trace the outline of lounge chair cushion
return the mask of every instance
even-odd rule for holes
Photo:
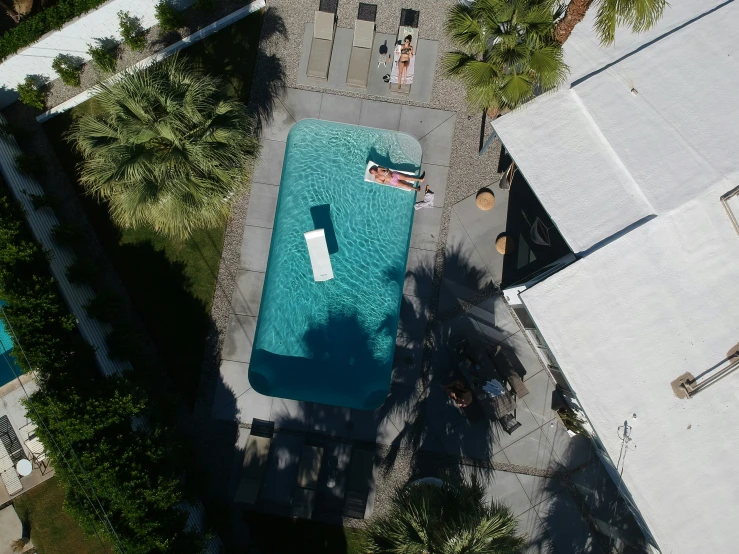
[[[334,37],[334,23],[335,21],[334,14],[320,11],[316,11],[314,18],[314,28],[313,37],[319,39],[332,41]]]
[[[324,39],[314,38],[312,41],[307,70],[307,76],[316,78],[327,79],[328,75],[333,45],[333,41]]]
[[[369,69],[371,61],[372,50],[368,48],[358,47],[353,47],[351,51],[350,59],[346,82],[349,85],[362,87],[366,87],[368,82]]]
[[[355,25],[353,42],[353,46],[363,48],[372,49],[374,38],[375,23],[371,21],[356,20]]]

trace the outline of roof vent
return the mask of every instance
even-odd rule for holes
[[[689,371],[671,382],[671,387],[674,393],[678,398],[685,399],[689,399],[722,379],[739,368],[739,343],[729,350],[726,357],[722,361],[695,377]]]

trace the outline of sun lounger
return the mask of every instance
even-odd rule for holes
[[[235,502],[253,504],[257,501],[266,469],[272,437],[274,430],[274,423],[260,420],[253,419],[251,432],[247,440],[246,449],[241,479],[235,497]]]
[[[14,468],[9,470],[8,470],[1,473],[0,476],[6,488],[9,495],[13,495],[18,493],[22,491],[23,489],[20,479]]]
[[[328,7],[323,1],[320,8],[314,15],[314,20],[313,35],[307,69],[307,76],[319,79],[327,80],[333,47],[336,24],[336,12],[337,2]],[[332,7],[335,11],[327,11]]]
[[[320,282],[332,279],[334,277],[324,230],[319,229],[304,233],[307,244],[315,282]]]
[[[365,518],[365,514],[367,509],[367,502],[371,485],[374,479],[374,446],[360,447],[353,448],[352,458],[350,463],[344,508],[343,512],[344,516],[361,519]]]
[[[415,60],[417,52],[418,42],[419,12],[415,10],[402,9],[396,45],[393,55],[393,65],[391,70],[390,87],[391,91],[409,95],[415,71]],[[398,88],[399,82],[399,70],[400,46],[403,42],[405,37],[411,35],[411,45],[413,48],[413,55],[410,60],[404,84]]]
[[[361,87],[367,87],[369,70],[371,62],[375,31],[375,23],[377,6],[373,4],[360,3],[357,17],[355,24],[353,41],[346,81],[347,85]]]
[[[292,504],[292,515],[299,517],[311,519],[315,503],[316,491],[323,455],[323,447],[317,446],[306,445],[303,446],[297,479],[296,488],[293,493]]]
[[[374,176],[370,172],[370,170],[373,166],[384,167],[372,161],[369,161],[366,167],[365,171],[364,180],[367,182],[378,184],[395,188],[401,188],[401,190],[408,190],[403,188],[394,186],[387,183],[380,183],[375,180]],[[415,173],[395,170],[391,168],[387,168],[393,171],[411,177],[416,177]],[[415,191],[407,191],[411,192],[415,193]]]

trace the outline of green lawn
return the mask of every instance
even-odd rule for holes
[[[29,523],[31,539],[39,554],[103,554],[112,550],[110,545],[103,546],[96,538],[86,538],[80,526],[68,515],[62,510],[65,493],[63,489],[55,478],[51,478],[25,493],[13,502],[18,516]]]
[[[83,194],[81,188],[77,186],[80,198],[92,223],[133,302],[135,310],[143,320],[184,400],[191,406],[194,401],[199,381],[205,340],[210,324],[210,311],[215,288],[224,236],[225,227],[199,231],[185,241],[167,238],[149,229],[120,230],[111,222],[106,206]],[[222,76],[226,82],[244,101],[248,100],[263,16],[255,13],[181,52],[210,73]],[[47,122],[44,129],[69,177],[76,186],[76,166],[81,159],[63,137],[74,119],[92,108],[89,101]]]

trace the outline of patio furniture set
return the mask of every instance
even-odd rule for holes
[[[28,424],[19,430],[26,446],[26,451],[21,445],[7,417],[3,416],[0,420],[0,478],[5,486],[9,496],[16,495],[24,489],[20,479],[31,474],[35,465],[43,472],[46,468],[46,456],[43,446],[35,434],[36,426],[32,424]]]
[[[410,94],[415,67],[415,55],[418,44],[419,18],[420,12],[408,9],[402,9],[396,43],[391,53],[385,44],[380,46],[380,57],[378,65],[392,62],[392,69],[384,78],[395,93]],[[346,78],[346,84],[352,87],[367,88],[375,36],[377,4],[360,3],[355,23],[352,46]],[[337,22],[338,0],[321,0],[319,8],[314,15],[314,25],[306,76],[317,79],[328,80]],[[408,59],[405,75],[401,75],[400,64],[405,62],[401,59],[405,53],[401,47],[406,37],[411,37],[411,54]]]
[[[468,339],[464,339],[454,348],[458,358],[456,367],[472,393],[473,398],[478,404],[484,414],[493,421],[498,421],[505,432],[511,435],[522,424],[516,420],[516,399],[528,394],[528,390],[506,354],[499,345],[494,351],[489,347],[477,345],[471,346]]]
[[[289,516],[312,519],[317,505],[321,507],[321,497],[325,494],[322,490],[335,488],[337,467],[334,460],[324,455],[324,447],[320,442],[309,439],[303,444],[296,478],[288,511]],[[271,458],[271,445],[275,431],[273,422],[256,419],[252,421],[251,431],[247,441],[241,475],[235,497],[235,502],[254,507],[262,495],[265,477]],[[370,490],[373,480],[375,445],[357,443],[353,446],[343,498],[341,516],[361,519],[365,517]],[[323,474],[324,480],[319,479]]]

